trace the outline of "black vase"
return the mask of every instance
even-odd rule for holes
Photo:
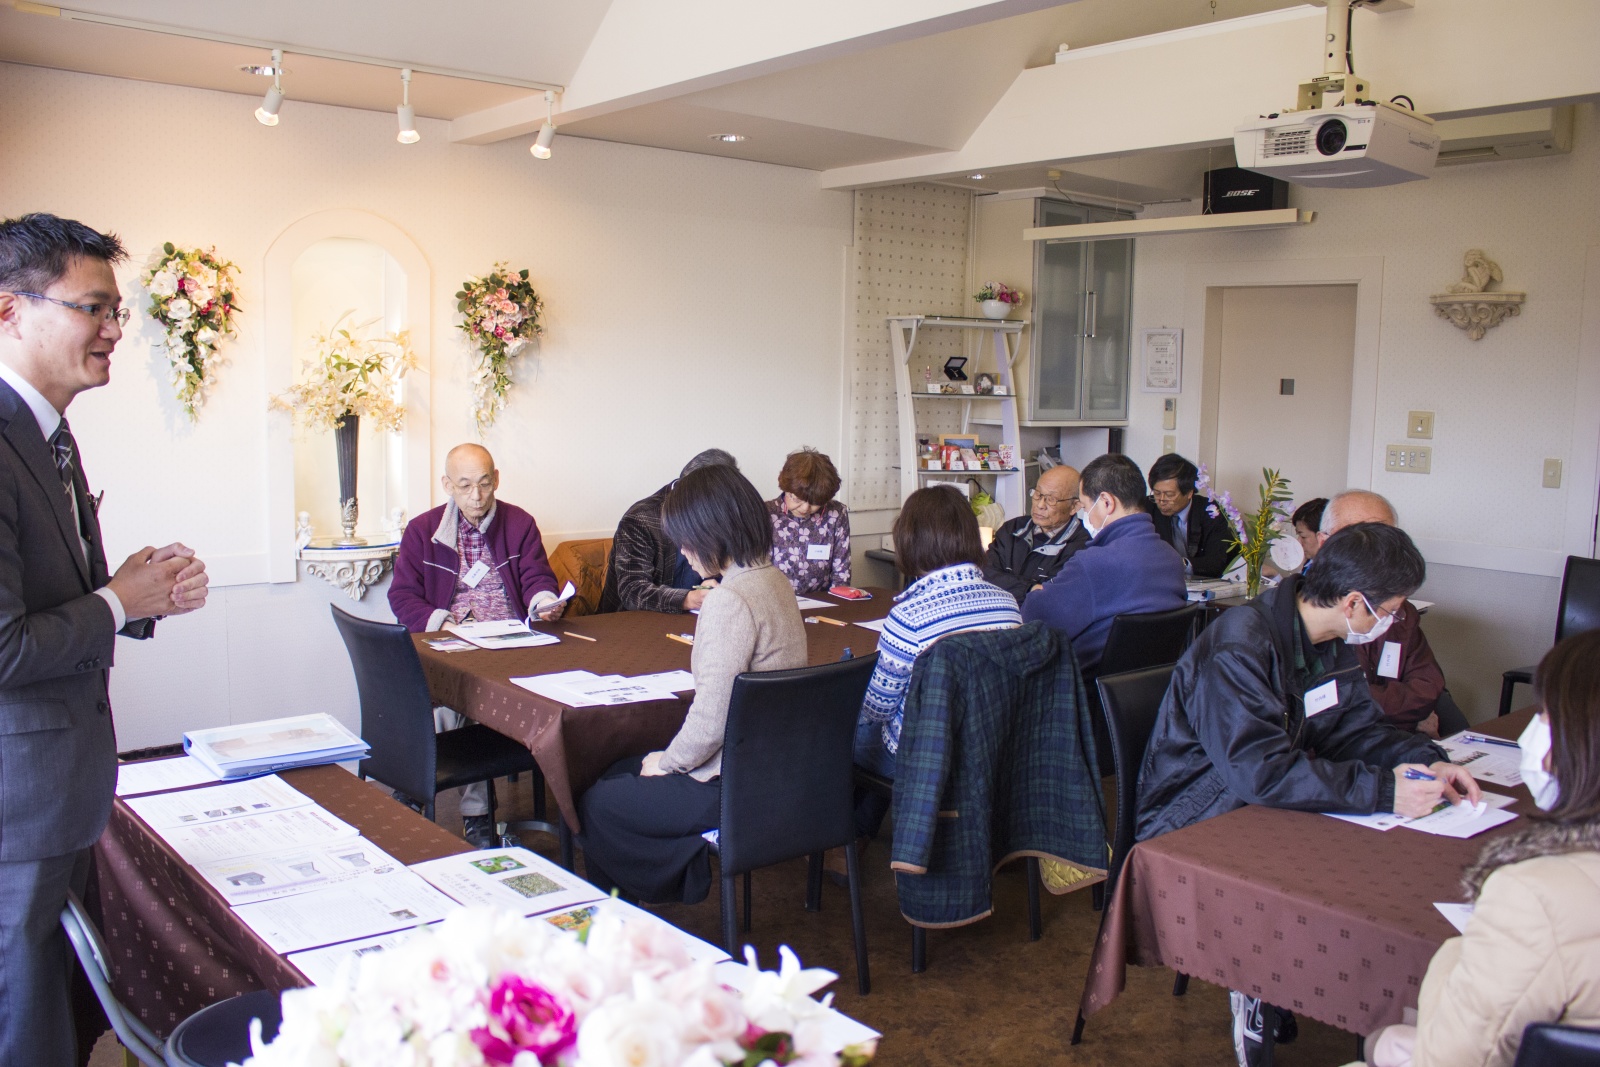
[[[366,540],[355,537],[355,532],[358,516],[358,506],[356,494],[358,462],[359,416],[347,413],[340,424],[334,429],[339,481],[341,526],[343,535],[336,543],[344,545],[364,544]]]

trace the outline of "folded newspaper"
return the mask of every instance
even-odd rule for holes
[[[370,746],[328,714],[315,714],[187,732],[182,736],[185,750],[221,778],[236,778],[270,773],[285,769],[361,759],[368,754]]]

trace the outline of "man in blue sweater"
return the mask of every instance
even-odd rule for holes
[[[1025,622],[1043,621],[1069,639],[1085,677],[1096,673],[1114,617],[1120,614],[1161,612],[1181,607],[1187,602],[1183,561],[1172,545],[1158,535],[1149,514],[1144,510],[1145,480],[1138,467],[1124,455],[1108,454],[1095,459],[1082,470],[1079,517],[1093,537],[1088,545],[1068,559],[1055,578],[1029,592],[1021,609]]]

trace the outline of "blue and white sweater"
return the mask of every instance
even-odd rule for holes
[[[861,713],[862,720],[882,722],[885,750],[897,753],[906,695],[916,657],[937,640],[954,632],[1002,629],[1021,626],[1022,618],[1014,596],[984,579],[981,570],[973,564],[959,564],[926,574],[896,597],[896,604],[887,617],[878,645],[879,659],[869,685]]]

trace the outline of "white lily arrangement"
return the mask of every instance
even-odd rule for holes
[[[170,382],[190,421],[195,421],[210,389],[216,384],[220,359],[216,350],[223,339],[235,336],[237,266],[217,256],[216,251],[180,248],[169,242],[163,245],[162,255],[144,273],[141,279],[150,297],[149,315],[165,333],[159,342],[170,363]]]
[[[827,970],[804,969],[786,946],[778,972],[758,972],[753,949],[746,950],[753,976],[742,994],[718,982],[710,962],[691,960],[680,938],[668,926],[631,920],[620,910],[604,903],[584,936],[494,908],[463,908],[390,951],[351,958],[328,985],[284,992],[282,1028],[270,1044],[262,1043],[256,1022],[247,1067],[633,1067],[765,1067],[860,1067],[872,1059],[874,1047],[830,1048],[822,1025],[831,996],[818,1003],[811,995],[837,978]]]
[[[369,418],[381,429],[396,431],[403,425],[404,408],[395,396],[400,378],[419,363],[410,346],[409,331],[367,337],[365,332],[373,321],[349,328],[340,326],[352,312],[347,312],[336,321],[332,329],[313,338],[316,358],[304,362],[305,378],[283,393],[269,398],[269,408],[290,411],[314,428],[335,429],[350,415]]]

